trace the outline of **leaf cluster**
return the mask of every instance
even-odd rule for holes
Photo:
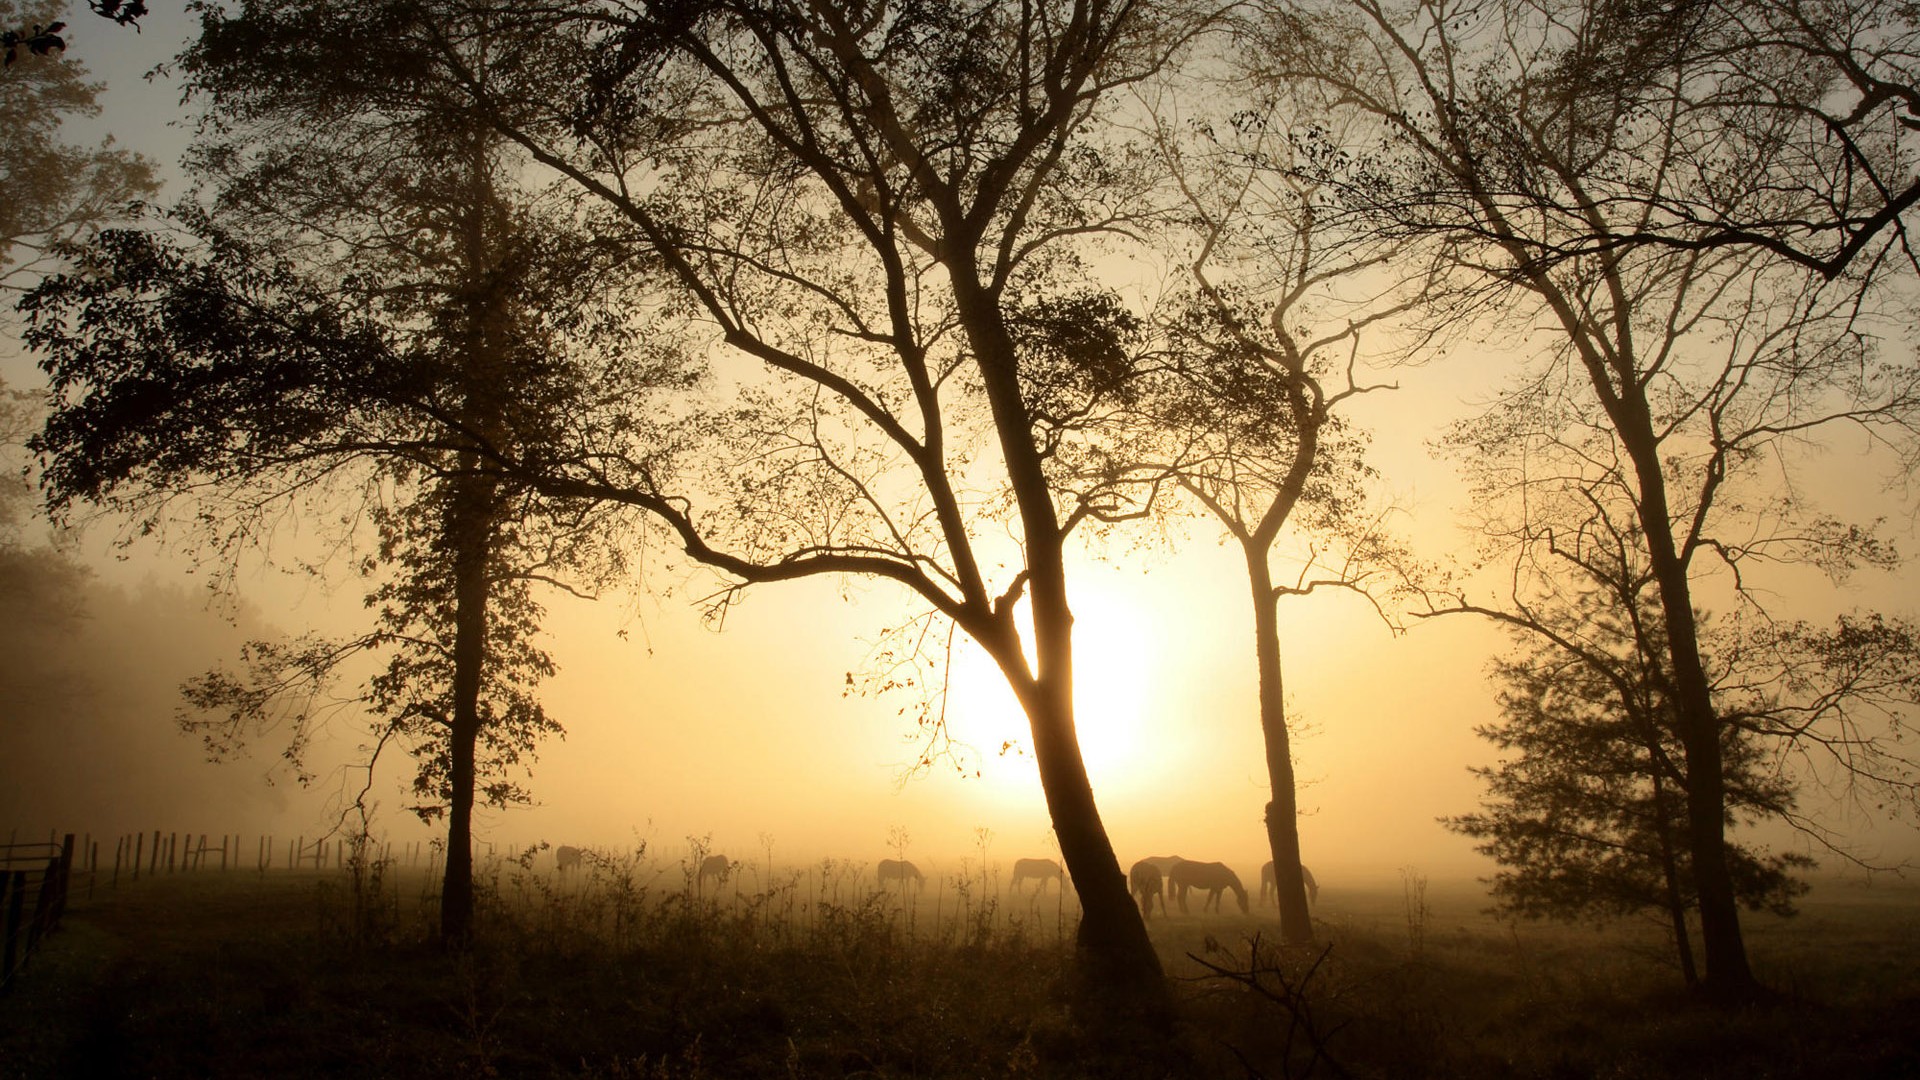
[[[22,278],[30,278],[56,247],[123,213],[128,203],[151,194],[159,188],[150,161],[112,145],[110,138],[93,147],[75,146],[61,139],[61,124],[68,118],[97,115],[100,84],[87,81],[84,65],[51,55],[63,47],[56,22],[24,34],[12,29],[46,5],[21,6],[13,0],[0,0],[1,52],[5,53],[6,74],[0,85],[0,173],[0,286],[11,290]],[[15,65],[16,56],[23,48],[29,60]]]
[[[1636,646],[1634,633],[1598,592],[1586,595],[1579,652],[1526,630],[1514,630],[1516,649],[1490,667],[1502,719],[1475,729],[1504,755],[1497,765],[1472,769],[1488,786],[1483,812],[1444,819],[1449,828],[1483,841],[1476,847],[1500,864],[1490,883],[1499,909],[1526,917],[1603,918],[1650,912],[1683,914],[1695,907],[1685,757],[1675,726],[1660,635]],[[1729,820],[1793,819],[1796,780],[1777,769],[1767,741],[1737,724],[1722,726],[1720,751]],[[1738,900],[1750,907],[1788,915],[1807,885],[1795,875],[1813,867],[1811,858],[1797,853],[1768,853],[1729,841],[1726,858]],[[1657,615],[1648,611],[1640,619],[1657,627]]]

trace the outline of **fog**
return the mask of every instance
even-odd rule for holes
[[[551,592],[544,640],[560,666],[542,698],[568,735],[543,745],[527,779],[535,805],[479,814],[476,840],[496,853],[561,842],[629,851],[639,843],[667,863],[687,857],[691,840],[736,858],[803,864],[827,857],[869,862],[904,851],[930,872],[952,872],[966,859],[1008,866],[1016,857],[1056,857],[1035,768],[1021,746],[1025,725],[988,663],[962,650],[947,703],[953,753],[916,770],[923,735],[911,720],[916,693],[848,694],[848,673],[862,671],[881,629],[916,611],[902,596],[878,585],[821,580],[755,588],[716,630],[695,601],[714,579],[660,551],[645,577],[652,590],[613,590],[593,603]],[[355,581],[253,567],[237,576],[238,599],[212,594],[179,556],[150,541],[117,552],[105,521],[63,558],[43,549],[9,552],[0,602],[0,641],[15,661],[0,669],[9,722],[0,728],[0,824],[25,836],[52,829],[106,836],[157,829],[284,838],[330,831],[362,783],[368,718],[346,711],[332,718],[313,753],[313,785],[294,784],[270,735],[238,759],[214,764],[176,722],[182,679],[234,661],[243,640],[312,628],[338,633],[364,618]],[[1265,779],[1239,556],[1200,531],[1147,545],[1091,544],[1074,562],[1082,738],[1103,816],[1123,862],[1162,853],[1229,862],[1251,885],[1264,859]],[[1494,756],[1471,729],[1495,716],[1483,668],[1505,639],[1484,623],[1454,618],[1391,633],[1367,604],[1342,595],[1308,597],[1283,608],[1283,640],[1302,789],[1302,849],[1323,884],[1392,882],[1405,867],[1441,881],[1487,875],[1493,866],[1437,819],[1473,811],[1482,791],[1467,769]],[[1882,864],[1920,855],[1914,829],[1812,794],[1806,805]],[[406,843],[436,835],[406,812],[412,762],[390,750],[370,790],[373,833]],[[1899,579],[1866,577],[1838,590],[1813,576],[1798,607],[1842,609],[1911,594]],[[1443,521],[1444,474],[1414,497],[1418,516]],[[1804,838],[1768,832],[1766,842],[1812,851]],[[1857,460],[1836,455],[1835,471],[1858,471]]]
[[[216,832],[244,824],[250,829],[273,829],[312,814],[307,801],[265,781],[277,748],[265,747],[265,762],[250,757],[223,765],[210,764],[198,740],[180,733],[175,722],[182,680],[235,653],[244,639],[269,631],[250,615],[231,621],[207,611],[205,590],[156,580],[131,588],[104,582],[44,547],[0,552],[0,648],[10,660],[0,667],[0,699],[7,702],[7,723],[0,727],[0,760],[5,762],[5,783],[0,785],[0,821],[28,836],[44,830],[113,832],[160,828]]]

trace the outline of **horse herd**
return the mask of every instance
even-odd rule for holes
[[[1183,915],[1188,912],[1187,896],[1190,890],[1200,889],[1208,891],[1200,910],[1220,911],[1223,893],[1233,891],[1242,914],[1250,911],[1247,891],[1234,871],[1221,862],[1202,862],[1177,856],[1156,856],[1140,860],[1131,867],[1128,875],[1130,890],[1146,918],[1151,918],[1156,898],[1163,915],[1167,914],[1166,898],[1173,895]],[[1273,903],[1278,904],[1279,894],[1274,862],[1269,861],[1261,868],[1260,899],[1264,906],[1271,896]],[[1318,886],[1310,871],[1302,865],[1301,870],[1310,902],[1317,901]]]
[[[1167,915],[1167,897],[1173,897],[1183,915],[1188,913],[1188,892],[1197,889],[1208,892],[1200,910],[1220,912],[1223,893],[1233,891],[1242,914],[1251,912],[1248,894],[1236,873],[1222,862],[1203,862],[1176,856],[1155,856],[1139,860],[1128,870],[1129,887],[1145,918],[1151,918],[1156,899],[1163,915]],[[1048,858],[1019,858],[1013,864],[1010,887],[1017,893],[1030,881],[1043,891],[1051,881],[1063,888],[1068,883],[1060,862]],[[876,881],[881,887],[924,888],[925,875],[909,860],[888,858],[876,863]],[[724,855],[704,856],[697,868],[693,885],[703,891],[709,881],[724,884],[737,865]],[[1270,860],[1261,868],[1260,903],[1280,902],[1274,863]],[[582,849],[564,845],[556,848],[556,867],[561,873],[580,867],[583,857]],[[1309,869],[1300,867],[1310,902],[1317,902],[1318,886]]]

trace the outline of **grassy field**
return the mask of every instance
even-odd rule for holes
[[[937,883],[922,893],[875,892],[862,867],[831,863],[746,875],[698,894],[677,867],[604,858],[564,878],[498,862],[486,874],[481,940],[469,954],[449,955],[430,944],[432,882],[425,873],[186,873],[101,889],[81,900],[0,1006],[0,1075],[7,1077],[678,1077],[793,1076],[1920,1077],[1920,889],[1822,884],[1791,921],[1757,916],[1748,923],[1755,964],[1777,997],[1739,1010],[1710,1007],[1681,990],[1657,929],[1502,923],[1485,915],[1476,889],[1408,881],[1367,890],[1328,889],[1317,911],[1322,940],[1313,950],[1274,950],[1270,917],[1198,914],[1153,919],[1152,932],[1178,996],[1178,1032],[1161,1042],[1099,1029],[1072,1005],[1072,898],[1007,892],[992,875]]]

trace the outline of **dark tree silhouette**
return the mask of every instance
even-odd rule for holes
[[[1665,627],[1676,731],[1685,753],[1691,855],[1709,988],[1739,997],[1753,988],[1726,851],[1722,719],[1715,708],[1693,601],[1698,581],[1719,567],[1735,580],[1760,557],[1796,555],[1834,566],[1871,553],[1863,533],[1820,520],[1805,503],[1741,495],[1759,466],[1840,425],[1906,444],[1919,399],[1912,371],[1876,361],[1873,271],[1882,262],[1854,245],[1898,241],[1898,229],[1857,218],[1900,205],[1901,196],[1850,178],[1848,154],[1872,152],[1883,176],[1906,139],[1893,101],[1862,90],[1839,63],[1807,64],[1807,54],[1719,36],[1727,8],[1708,3],[1647,15],[1610,3],[1555,10],[1494,3],[1469,20],[1427,3],[1403,11],[1360,0],[1329,12],[1272,5],[1259,42],[1272,80],[1310,79],[1335,89],[1394,134],[1363,147],[1329,148],[1324,174],[1341,184],[1344,205],[1389,234],[1431,237],[1455,258],[1459,320],[1509,308],[1514,329],[1537,317],[1553,337],[1515,388],[1468,441],[1479,459],[1515,467],[1491,482],[1483,508],[1516,512],[1494,528],[1516,553],[1514,587],[1500,609],[1523,604],[1548,537],[1581,529],[1580,493],[1599,485],[1619,520],[1633,520]],[[1893,142],[1877,149],[1820,120],[1845,99]],[[1839,234],[1840,242],[1806,258],[1752,238],[1742,223],[1760,223],[1796,244]],[[1776,79],[1765,101],[1750,95],[1759,77]]]
[[[510,30],[528,45],[488,69],[520,65],[521,93],[472,85],[511,137],[629,221],[733,363],[758,371],[710,504],[608,463],[558,489],[627,500],[660,516],[692,555],[748,585],[828,573],[872,576],[898,583],[973,638],[998,665],[1026,712],[1053,826],[1085,911],[1078,938],[1087,988],[1117,1000],[1163,1001],[1159,964],[1132,903],[1088,783],[1073,706],[1072,620],[1065,569],[1066,542],[1100,497],[1072,483],[1061,453],[1123,389],[1137,346],[1133,315],[1089,270],[1094,239],[1115,232],[1138,184],[1102,121],[1123,88],[1154,76],[1202,23],[1186,5],[1055,0],[881,7],[746,0],[622,9],[587,3],[443,24],[445,41]],[[550,103],[547,116],[528,116],[528,102]]]
[[[1625,612],[1618,592],[1589,587],[1566,606],[1537,612],[1535,624],[1514,627],[1515,650],[1491,667],[1503,719],[1478,729],[1503,755],[1497,765],[1472,770],[1488,784],[1485,810],[1445,820],[1448,827],[1484,842],[1477,847],[1502,866],[1490,881],[1498,907],[1511,914],[1572,920],[1652,913],[1664,920],[1687,985],[1699,981],[1689,921],[1699,906],[1689,852],[1684,748],[1676,736],[1657,610]],[[1740,725],[1722,728],[1722,757],[1729,816],[1744,821],[1794,817],[1796,786],[1792,777],[1777,770],[1765,739]],[[1807,889],[1792,873],[1813,866],[1806,855],[1757,853],[1729,839],[1726,858],[1738,901],[1750,908],[1791,915],[1793,899]]]
[[[1412,310],[1421,279],[1407,267],[1409,244],[1344,233],[1339,220],[1319,215],[1325,196],[1295,158],[1294,118],[1312,115],[1316,124],[1332,123],[1340,111],[1332,102],[1283,97],[1234,76],[1227,61],[1218,82],[1191,88],[1164,104],[1154,130],[1155,163],[1174,192],[1162,245],[1187,257],[1191,284],[1167,301],[1161,327],[1168,358],[1141,378],[1135,413],[1097,457],[1097,468],[1147,485],[1149,505],[1170,487],[1222,526],[1242,551],[1252,606],[1260,720],[1270,783],[1265,822],[1278,885],[1282,940],[1297,945],[1313,940],[1300,847],[1297,794],[1280,645],[1281,600],[1333,587],[1365,592],[1370,574],[1398,554],[1368,500],[1364,436],[1350,428],[1337,411],[1345,401],[1372,388],[1355,383],[1357,367],[1392,363],[1408,345],[1379,345]]]
[[[593,349],[631,337],[620,319],[598,315],[605,252],[559,216],[512,193],[512,163],[472,126],[392,128],[376,103],[347,93],[297,100],[261,90],[258,48],[241,61],[211,32],[181,63],[213,107],[196,150],[196,171],[215,192],[209,209],[179,212],[187,243],[151,233],[113,232],[80,253],[80,270],[49,280],[28,297],[29,343],[44,354],[56,407],[38,441],[51,503],[97,502],[160,521],[179,496],[191,497],[201,540],[217,553],[270,540],[273,520],[295,500],[330,490],[373,522],[378,546],[366,559],[377,629],[353,640],[255,644],[244,676],[215,673],[189,686],[189,702],[215,715],[191,723],[221,749],[282,720],[296,766],[325,676],[357,650],[378,647],[391,655],[364,698],[384,719],[375,750],[397,736],[420,758],[418,811],[448,817],[448,859],[441,901],[442,936],[457,945],[472,929],[471,820],[477,790],[496,803],[522,797],[506,771],[556,728],[530,694],[552,665],[529,641],[541,614],[528,589],[532,577],[580,572],[599,554],[591,506],[541,497],[510,475],[510,458],[564,456],[584,431],[608,423],[637,438],[646,424],[608,408],[645,408],[650,386],[683,386],[670,357],[635,347],[608,361]]]

